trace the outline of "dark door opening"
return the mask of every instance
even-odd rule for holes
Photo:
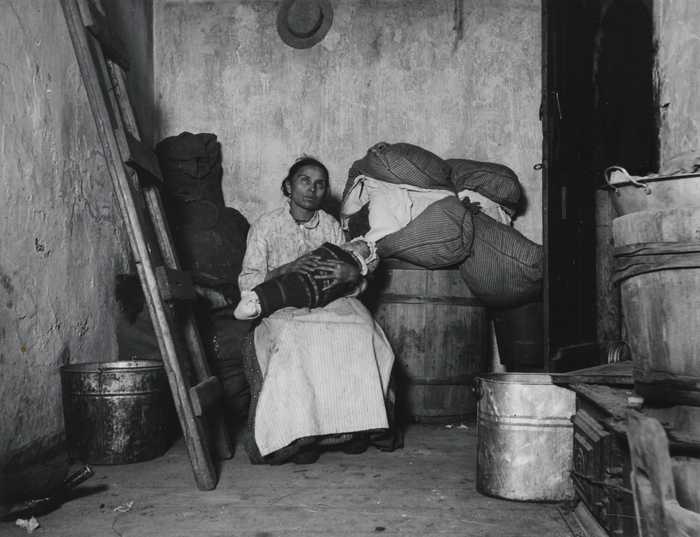
[[[624,166],[631,174],[642,175],[658,170],[658,121],[656,113],[653,73],[653,41],[651,0],[544,0],[543,5],[543,95],[541,117],[543,124],[543,233],[545,256],[544,307],[546,370],[563,372],[600,364],[602,352],[597,338],[596,241],[596,190],[604,183],[603,172],[610,165]]]

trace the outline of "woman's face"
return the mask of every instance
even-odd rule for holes
[[[287,190],[289,192],[291,203],[302,209],[309,211],[314,211],[319,209],[325,198],[328,187],[328,179],[324,171],[313,165],[310,165],[301,167],[298,171],[292,178],[286,182]]]

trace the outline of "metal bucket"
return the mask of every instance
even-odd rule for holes
[[[618,215],[623,216],[633,213],[645,211],[678,207],[700,206],[700,174],[694,173],[665,176],[654,175],[643,177],[630,176],[624,168],[613,166],[604,171],[607,184],[600,188],[609,192],[610,199]]]
[[[173,404],[163,363],[158,361],[136,360],[120,362],[75,364],[60,367],[66,435],[69,454],[80,462],[102,465],[124,464],[146,461],[163,455],[168,447],[168,436],[173,408]]]
[[[573,426],[571,419],[575,412],[575,392],[553,385],[550,375],[531,373],[503,374],[495,373],[478,377],[475,389],[478,400],[477,490],[484,495],[510,500],[552,502],[573,499],[575,493],[570,474],[573,467]]]

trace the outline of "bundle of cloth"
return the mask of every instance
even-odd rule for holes
[[[341,209],[341,223],[349,239],[363,237],[376,243],[379,258],[395,258],[429,269],[458,266],[464,281],[471,291],[489,307],[500,310],[515,307],[536,299],[541,291],[543,264],[543,248],[512,227],[512,218],[516,213],[522,190],[517,175],[509,168],[501,164],[463,159],[444,159],[427,150],[413,144],[380,142],[371,147],[363,158],[354,162],[350,169],[344,191]]]

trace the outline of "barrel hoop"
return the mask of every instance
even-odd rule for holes
[[[415,295],[416,294],[402,294],[388,293],[383,295],[378,301],[379,303],[388,304],[433,304],[452,305],[478,307],[485,307],[484,303],[476,297],[462,297],[446,296],[442,297]]]
[[[438,378],[432,377],[419,377],[397,376],[397,381],[407,384],[414,385],[459,385],[459,386],[471,383],[474,381],[476,374],[468,375]]]
[[[649,242],[647,243],[637,243],[619,246],[614,248],[614,257],[627,257],[656,255],[699,253],[700,253],[700,244],[693,242]]]
[[[615,260],[615,273],[613,279],[616,283],[631,277],[646,273],[667,270],[700,268],[700,244],[683,242],[662,242],[660,243],[643,243],[627,245],[615,248],[614,254]]]
[[[499,427],[514,428],[520,427],[525,428],[537,427],[538,428],[572,428],[573,426],[570,418],[559,417],[541,418],[543,417],[527,416],[511,417],[491,415],[480,411],[478,419],[479,423],[491,423],[499,425]]]
[[[683,269],[691,269],[700,268],[700,253],[696,254],[687,254],[682,256],[643,256],[624,259],[616,258],[615,269],[614,282],[618,282],[631,277],[647,273],[666,270]]]
[[[157,389],[157,390],[122,392],[110,392],[106,391],[96,392],[75,392],[63,390],[62,394],[83,397],[107,397],[111,398],[115,396],[129,397],[146,395],[149,394],[162,394],[164,393],[163,389]]]

